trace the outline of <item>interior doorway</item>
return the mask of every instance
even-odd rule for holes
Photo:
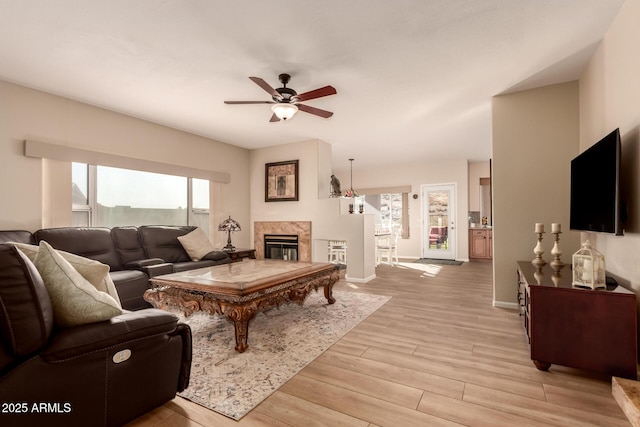
[[[456,211],[456,184],[439,184],[437,185],[421,185],[421,191],[423,204],[422,209],[423,236],[422,241],[422,257],[426,258],[449,259],[453,260],[456,256],[456,229],[455,225]]]

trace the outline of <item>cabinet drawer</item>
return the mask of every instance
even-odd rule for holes
[[[486,230],[471,230],[472,234],[472,236],[485,236],[486,234]]]

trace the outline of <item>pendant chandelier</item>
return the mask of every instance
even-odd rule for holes
[[[353,184],[352,186],[353,180],[353,163],[354,159],[350,157],[349,161],[350,161],[351,174],[350,172],[350,186],[349,190],[346,191],[344,195],[345,198],[353,198],[358,197],[358,196],[357,192],[353,189]]]

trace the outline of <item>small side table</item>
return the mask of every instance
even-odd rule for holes
[[[227,253],[231,259],[232,262],[238,262],[243,261],[244,258],[256,259],[256,253],[255,249],[247,249],[237,248],[235,251],[231,252],[227,252]]]

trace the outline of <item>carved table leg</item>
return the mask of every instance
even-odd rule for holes
[[[533,360],[533,362],[537,369],[542,371],[546,371],[550,368],[551,364],[546,362],[536,361],[538,360]]]
[[[227,307],[224,313],[234,324],[236,340],[236,345],[235,349],[240,353],[243,353],[248,347],[248,323],[254,318],[257,313],[257,307],[255,303],[252,303],[245,306],[235,306]]]
[[[339,279],[339,274],[337,271],[333,271],[328,279],[328,283],[324,285],[324,295],[328,302],[328,304],[334,304],[336,300],[333,298],[332,294],[332,290],[333,286]]]
[[[324,286],[324,294],[328,302],[328,304],[334,304],[336,300],[333,298],[332,293],[333,282],[330,282],[330,283]]]

